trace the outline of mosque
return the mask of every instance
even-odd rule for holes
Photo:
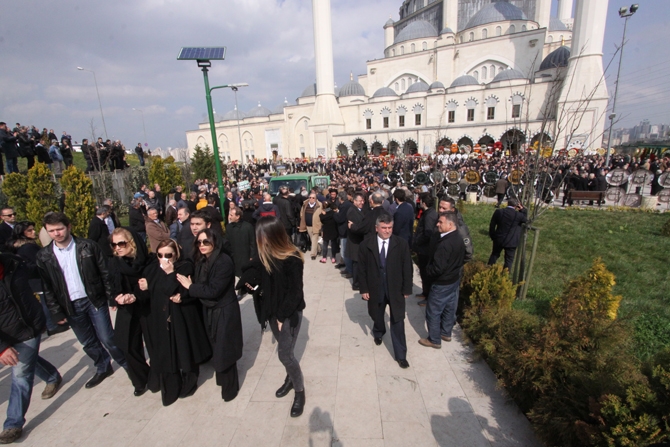
[[[384,58],[367,61],[367,71],[337,89],[334,80],[330,0],[313,0],[316,72],[316,83],[306,87],[294,105],[286,102],[271,110],[260,105],[247,112],[233,110],[217,118],[215,127],[220,154],[227,161],[240,159],[240,141],[245,160],[260,159],[333,157],[349,154],[397,155],[430,154],[456,144],[461,150],[502,144],[503,149],[516,153],[537,142],[559,149],[595,149],[601,146],[608,96],[603,74],[602,53],[608,1],[577,0],[558,0],[557,17],[551,17],[551,0],[403,0],[397,22],[390,19],[384,24]],[[208,122],[186,132],[189,151],[197,145],[211,145],[211,130]]]

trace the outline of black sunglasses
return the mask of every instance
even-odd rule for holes
[[[196,242],[196,246],[212,246],[212,242],[211,241],[207,239],[202,239],[204,240],[197,240]]]
[[[158,258],[161,258],[170,259],[175,255],[172,253],[164,253],[166,254],[161,253],[157,253]]]
[[[115,247],[124,248],[128,245],[128,242],[126,241],[121,241],[119,242],[111,242],[110,244],[112,248],[117,248]]]
[[[4,217],[9,217],[16,216],[16,213],[10,213],[12,214],[7,214],[1,215]]]

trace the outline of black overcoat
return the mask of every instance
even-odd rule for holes
[[[347,214],[347,220],[353,222],[352,227],[348,229],[348,234],[346,248],[346,256],[353,261],[358,261],[359,244],[363,241],[365,235],[363,227],[361,228],[365,215],[363,212],[354,206],[351,206]],[[360,230],[356,229],[360,228]]]
[[[189,289],[190,296],[199,299],[202,305],[205,328],[213,349],[212,363],[215,371],[223,371],[236,362],[242,357],[243,343],[243,336],[240,307],[234,290],[235,280],[235,267],[231,257],[219,249],[210,254],[210,259],[201,258],[196,264],[195,272],[192,278],[193,282]]]
[[[527,209],[525,208],[519,211],[511,207],[507,207],[503,209],[497,209],[491,218],[489,230],[489,235],[493,242],[504,248],[513,248],[518,246],[521,234],[522,224],[527,223]]]
[[[380,267],[378,242],[376,236],[365,239],[359,246],[358,275],[360,286],[360,294],[369,293],[370,297],[368,301],[368,313],[373,318],[377,314],[376,307],[384,304],[384,293],[388,293],[388,297],[393,315],[397,322],[405,318],[405,295],[411,295],[413,288],[413,269],[410,250],[406,241],[398,236],[392,235],[389,240],[386,261],[386,270],[387,288],[384,288]]]
[[[182,371],[191,371],[193,365],[202,363],[208,360],[212,354],[210,343],[203,323],[200,302],[189,295],[189,291],[182,287],[176,277],[176,272],[188,277],[193,274],[193,264],[189,261],[180,261],[175,264],[173,272],[168,275],[160,268],[157,258],[145,268],[144,275],[148,282],[148,293],[141,294],[143,298],[150,297],[151,312],[148,320],[153,349],[151,364],[152,373],[161,374],[173,374]],[[182,302],[177,304],[171,301],[169,297],[180,292]]]

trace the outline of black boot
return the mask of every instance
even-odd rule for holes
[[[296,390],[293,404],[291,408],[290,417],[299,417],[303,412],[305,404],[305,390],[298,392]]]
[[[285,396],[293,389],[293,385],[288,375],[287,375],[284,383],[276,392],[276,396],[277,398],[281,398]]]

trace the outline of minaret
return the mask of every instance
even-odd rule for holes
[[[384,35],[385,49],[387,49],[394,44],[394,40],[395,35],[394,30],[394,22],[391,17],[390,17],[384,26]]]
[[[551,15],[551,0],[536,0],[535,8],[535,15],[534,20],[539,24],[540,28],[548,28]]]
[[[565,23],[567,23],[572,20],[572,15],[573,1],[571,0],[558,0],[557,17],[559,19]]]
[[[314,126],[319,125],[344,125],[343,119],[334,92],[334,75],[333,60],[331,15],[330,0],[313,0],[313,19],[315,48],[316,76],[317,96],[310,124]]]
[[[608,94],[603,72],[603,45],[608,5],[607,1],[576,0],[576,5],[570,58],[558,105],[557,121],[561,131],[557,141],[557,148],[580,145],[571,142],[585,143],[583,147],[600,148],[608,104]]]
[[[443,0],[443,20],[442,29],[449,27],[454,33],[458,33],[458,0]],[[438,30],[439,33],[442,30]]]

